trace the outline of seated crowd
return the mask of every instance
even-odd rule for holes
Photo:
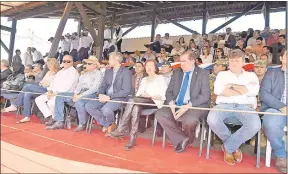
[[[275,39],[277,31],[272,32],[271,36],[266,34],[261,37],[258,31],[248,30],[247,38],[244,33],[231,35],[231,29],[227,28],[225,36],[213,37],[213,41],[208,41],[208,35],[203,35],[203,40],[198,40],[195,35],[187,45],[182,37],[173,45],[173,40],[169,38],[169,33],[165,34],[165,38],[161,40],[158,34],[154,43],[148,44],[146,53],[142,56],[138,53],[132,56],[126,51],[123,56],[120,52],[111,52],[107,63],[99,61],[93,54],[81,60],[75,60],[72,54],[66,54],[60,59],[62,70],[56,58],[47,58],[46,63],[48,70],[44,77],[42,64],[36,63],[33,68],[30,64],[25,66],[16,61],[12,63],[13,72],[11,71],[7,61],[1,59],[1,97],[10,93],[5,90],[16,90],[21,91],[9,107],[4,108],[1,112],[8,112],[15,111],[20,105],[24,107],[23,117],[18,123],[30,122],[31,113],[31,106],[33,99],[44,117],[41,121],[45,124],[47,130],[64,129],[65,115],[64,108],[65,104],[73,103],[76,109],[79,122],[75,132],[84,131],[89,116],[92,116],[102,128],[103,133],[108,137],[119,138],[123,137],[126,130],[130,131],[130,138],[124,150],[131,150],[136,144],[136,139],[139,128],[141,111],[148,108],[157,109],[155,117],[166,133],[176,152],[180,153],[185,151],[188,145],[194,142],[196,129],[199,122],[206,121],[211,129],[223,142],[224,161],[231,166],[241,162],[243,157],[239,147],[263,128],[264,132],[271,144],[277,158],[275,167],[281,172],[286,173],[286,155],[285,144],[282,139],[287,117],[270,115],[268,113],[281,113],[286,114],[287,108],[286,88],[287,84],[286,57],[287,53],[285,49],[281,49],[279,59],[282,63],[282,70],[267,71],[267,66],[272,63],[278,64],[278,52],[284,43],[280,38],[285,39],[285,35],[279,35],[279,42]],[[215,63],[212,73],[197,66],[201,63]],[[243,126],[234,133],[231,133],[225,123],[239,124]],[[115,123],[115,112],[124,106],[124,113],[120,118],[119,125]],[[241,68],[248,62],[254,62],[254,72],[248,72]],[[75,67],[74,61],[83,62],[84,70],[79,73]],[[267,112],[263,117],[263,125],[258,114],[244,111],[260,111]],[[171,62],[180,62],[181,68],[171,69]],[[277,54],[271,56],[272,50],[273,44],[277,44]],[[129,63],[133,64],[134,69],[130,70],[122,64]],[[208,108],[219,109],[209,111],[201,108]],[[235,110],[244,112],[228,112],[227,110]],[[182,127],[178,127],[178,122],[182,122]],[[188,109],[195,106],[200,109]],[[157,63],[161,63],[160,71]],[[270,45],[264,47],[265,42]],[[129,102],[126,106],[122,103]]]

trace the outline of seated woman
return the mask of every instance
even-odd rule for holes
[[[200,57],[202,60],[203,64],[212,63],[213,59],[212,53],[211,55],[210,52],[210,48],[205,46],[204,46],[202,50],[202,55],[201,53]]]
[[[166,90],[168,86],[163,76],[157,74],[158,72],[157,62],[154,60],[147,60],[145,66],[148,76],[142,79],[139,89],[137,92],[135,97],[129,100],[129,102],[142,103],[156,104],[158,108],[161,108],[163,103],[164,103]],[[129,128],[130,121],[129,123],[131,117],[131,122],[130,139],[128,143],[125,147],[125,150],[131,150],[136,144],[136,134],[138,130],[139,120],[140,114],[142,109],[146,108],[150,108],[151,106],[136,105],[132,103],[126,105],[125,110],[118,127],[114,132],[108,134],[108,136],[116,138],[120,138],[124,136],[125,129]]]
[[[104,74],[99,70],[100,66],[100,64],[95,56],[91,56],[87,59],[82,60],[87,64],[83,65],[86,67],[79,79],[77,86],[74,92],[69,92],[59,93],[59,96],[56,97],[55,102],[54,115],[54,119],[55,123],[51,126],[47,126],[46,129],[51,129],[51,130],[64,128],[64,104],[67,103],[71,102],[75,102],[75,106],[78,113],[77,115],[79,120],[79,124],[78,127],[73,131],[77,132],[82,131],[85,129],[86,120],[87,120],[86,116],[87,116],[84,105],[89,101],[81,98],[95,98],[97,92],[102,82]],[[67,97],[61,97],[63,96],[69,96]]]
[[[26,76],[26,81],[25,85],[28,84],[39,84],[39,83],[41,80],[43,76],[43,68],[42,64],[38,63],[36,63],[32,71],[32,72],[27,73]]]
[[[217,48],[216,51],[216,55],[215,53],[213,62],[217,61],[219,59],[227,59],[227,58],[224,54],[224,50],[221,48]]]
[[[47,92],[47,88],[50,84],[50,83],[54,78],[59,69],[59,65],[57,59],[53,58],[48,58],[47,61],[47,66],[49,70],[46,74],[44,78],[39,82],[39,85],[33,84],[26,84],[22,90],[24,92],[19,93],[16,99],[8,108],[4,108],[1,112],[10,112],[15,111],[17,110],[17,106],[24,106],[24,110],[23,112],[24,118],[18,122],[21,123],[30,122],[31,110],[31,103],[32,99],[40,95],[29,93],[24,93],[26,92],[43,93]]]

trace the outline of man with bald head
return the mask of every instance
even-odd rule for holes
[[[48,88],[47,87],[48,92],[36,98],[35,101],[39,109],[47,120],[50,120],[44,125],[51,126],[54,122],[52,118],[53,118],[54,108],[56,95],[59,93],[68,92],[73,92],[75,89],[78,82],[79,74],[77,70],[73,67],[73,60],[72,56],[68,55],[63,56],[62,66],[63,64],[63,69],[58,72]]]

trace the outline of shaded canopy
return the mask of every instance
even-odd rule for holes
[[[105,18],[105,24],[109,26],[113,21],[125,27],[128,27],[141,21],[145,21],[140,25],[151,24],[151,21],[146,19],[152,15],[154,10],[159,14],[167,19],[175,21],[182,21],[202,19],[203,17],[203,1],[193,1],[189,2],[183,1],[114,1],[108,1],[106,5]],[[1,17],[13,17],[18,20],[28,18],[61,18],[66,4],[66,2],[1,2]],[[210,17],[212,18],[233,16],[240,13],[246,9],[249,8],[258,3],[254,1],[206,1],[206,8]],[[99,2],[82,2],[86,12],[90,20],[96,28],[99,18],[99,13],[103,12],[99,7]],[[270,1],[265,4],[270,6],[270,12],[283,11],[285,10],[285,1]],[[73,8],[68,18],[80,19],[80,14],[77,8]],[[261,13],[261,6],[252,10],[249,14],[254,14]],[[162,18],[158,23],[164,23],[169,22]]]

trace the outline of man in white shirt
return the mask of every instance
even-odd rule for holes
[[[35,63],[40,60],[44,58],[43,57],[40,51],[36,50],[36,48],[32,48],[31,51],[32,49],[33,61]]]
[[[63,69],[58,72],[48,88],[47,87],[48,92],[47,93],[40,96],[35,99],[35,103],[36,103],[39,109],[47,120],[49,119],[49,121],[44,125],[49,126],[53,125],[54,121],[53,122],[54,113],[54,109],[56,96],[58,93],[65,92],[73,92],[75,89],[78,82],[79,74],[77,70],[73,67],[73,60],[72,56],[66,54],[63,58]]]
[[[71,40],[70,53],[74,50],[76,50],[76,52],[79,46],[79,39],[78,34],[79,33],[75,32],[73,34],[72,32]]]
[[[230,51],[228,55],[229,61],[229,66],[230,70],[221,72],[217,76],[214,85],[214,92],[217,96],[216,103],[217,105],[212,109],[232,110],[251,111],[255,111],[257,104],[257,97],[259,90],[259,80],[254,72],[245,72],[242,68],[245,62],[245,55],[240,49]],[[209,126],[212,130],[223,142],[222,150],[224,151],[224,161],[230,165],[235,165],[236,161],[239,164],[242,160],[242,153],[239,148],[241,144],[252,138],[261,128],[261,122],[258,114],[248,113],[216,111],[211,110],[208,115],[207,121]],[[232,134],[225,124],[225,123],[240,124],[243,126],[233,134]]]
[[[87,59],[89,55],[88,53],[90,49],[90,48],[94,41],[93,40],[89,35],[88,37],[88,33],[89,32],[85,31],[82,33],[82,37],[80,37],[78,49],[77,50],[79,54],[79,56],[81,60],[86,59]]]
[[[24,53],[23,60],[23,64],[24,66],[29,65],[33,65],[33,56],[31,52],[31,47],[29,47],[28,46],[27,51],[28,52]]]
[[[165,33],[165,36],[162,40],[162,46],[164,46],[166,51],[167,52],[171,53],[171,51],[173,48],[172,44],[173,46],[173,40],[170,38],[169,33]]]
[[[110,28],[105,25],[104,36],[104,41],[107,40],[111,40],[111,32]]]
[[[114,37],[112,37],[116,39],[117,51],[118,49],[120,53],[121,51],[121,46],[122,42],[123,32],[121,26],[119,24],[115,24],[115,30]]]

